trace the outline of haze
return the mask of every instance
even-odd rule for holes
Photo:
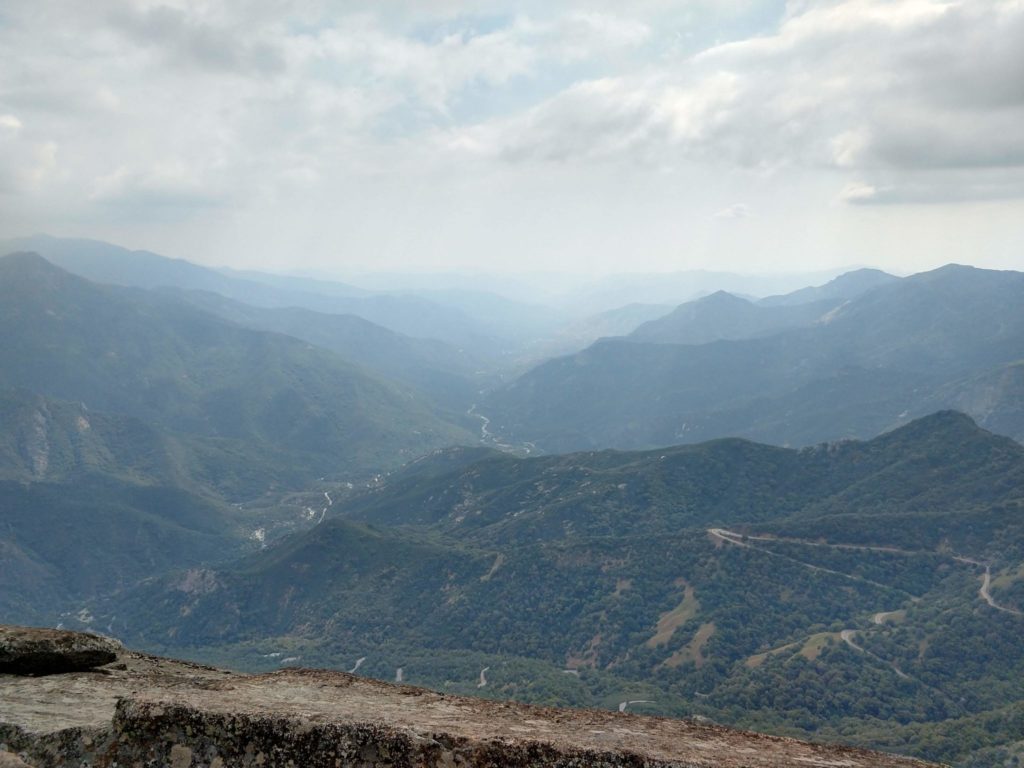
[[[953,261],[997,268],[1024,268],[1024,2],[950,2],[935,0],[805,2],[479,3],[298,3],[285,15],[276,4],[10,1],[0,14],[0,238],[39,232],[108,240],[212,265],[339,274],[361,270],[431,270],[615,272],[709,268],[748,272],[831,270],[862,263],[905,274]]]

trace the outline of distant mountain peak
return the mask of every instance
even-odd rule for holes
[[[875,268],[859,268],[842,274],[820,286],[803,288],[785,295],[766,297],[758,303],[764,306],[793,305],[825,300],[852,299],[870,290],[899,281],[900,278]]]
[[[734,305],[751,304],[748,300],[724,290],[719,290],[695,300],[698,302],[706,304]]]
[[[48,267],[56,271],[61,271],[37,253],[30,251],[18,251],[0,257],[0,263],[9,268],[15,269],[33,266],[40,268]]]
[[[880,279],[894,278],[894,276],[882,270],[875,268],[864,267],[846,272],[836,277],[829,282],[834,284],[860,281],[866,278],[882,278]]]
[[[954,263],[950,263],[934,269],[920,273],[912,277],[919,280],[940,279],[945,280],[962,276],[979,274],[992,271],[978,268],[973,266]]]
[[[8,281],[12,280],[29,285],[47,285],[64,284],[69,281],[80,281],[81,279],[74,276],[49,261],[37,253],[29,251],[20,251],[0,257],[0,277]]]
[[[915,419],[875,438],[880,441],[899,440],[925,444],[929,437],[943,443],[955,443],[962,444],[972,438],[1009,439],[994,435],[978,425],[972,417],[960,411],[949,409],[944,409]]]

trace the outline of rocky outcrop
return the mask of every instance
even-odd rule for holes
[[[246,675],[123,651],[116,663],[95,670],[34,678],[0,674],[0,753],[33,767],[124,766],[195,768],[298,766],[305,768],[356,766],[363,768],[560,766],[564,768],[748,767],[757,768],[797,765],[807,768],[920,768],[926,764],[905,758],[851,748],[817,745],[684,721],[591,710],[564,710],[464,698],[332,672],[293,669],[265,675]]]
[[[78,671],[91,669],[114,661],[121,646],[117,641],[95,635],[63,630],[0,626],[0,674],[31,675],[45,675]]]

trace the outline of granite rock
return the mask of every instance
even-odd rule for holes
[[[53,629],[0,626],[0,674],[31,675],[35,676],[73,672],[91,669],[115,661],[121,646],[118,641],[97,635]]]

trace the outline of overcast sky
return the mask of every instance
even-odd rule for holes
[[[624,271],[712,268],[742,271],[814,270],[858,263],[908,273],[951,261],[1024,270],[1024,0],[850,0],[845,2],[705,0],[533,3],[377,0],[373,2],[145,2],[6,0],[0,6],[0,238],[36,233],[94,237],[211,264],[281,269],[535,269]]]

